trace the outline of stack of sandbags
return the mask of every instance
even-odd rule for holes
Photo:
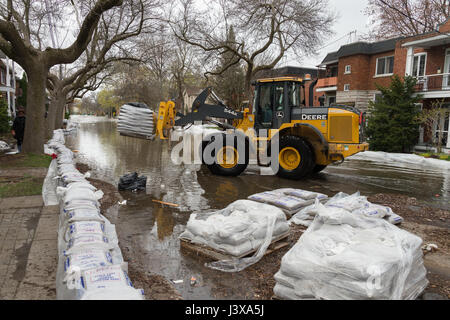
[[[146,104],[138,103],[130,103],[124,105],[120,108],[120,112],[118,120],[117,128],[119,133],[123,135],[127,135],[136,136],[148,139],[154,139],[155,126],[153,118],[153,112]]]
[[[393,212],[391,208],[384,206],[373,204],[367,200],[367,197],[361,196],[359,192],[352,195],[350,195],[340,192],[325,202],[325,207],[336,208],[341,208],[359,215],[364,215],[368,217],[382,218],[393,224],[398,224],[403,222],[403,218]],[[298,225],[309,226],[312,222],[318,211],[318,207],[316,204],[312,204],[305,208],[304,208],[292,217],[289,223],[293,223]]]
[[[247,198],[250,200],[273,205],[281,209],[285,212],[288,217],[290,217],[298,212],[304,208],[314,203],[316,199],[323,201],[327,200],[328,196],[323,194],[299,189],[285,188],[280,189],[258,193],[250,196]]]
[[[270,241],[288,232],[289,228],[285,215],[281,210],[270,205],[255,202],[247,200],[239,200],[221,210],[213,212],[192,214],[188,222],[185,230],[180,236],[180,238],[189,240],[193,243],[204,245],[232,256],[238,257],[257,249],[262,245],[266,237],[270,237]]]
[[[276,284],[273,291],[277,297],[287,299],[416,299],[428,285],[421,247],[422,239],[406,231],[400,229],[383,219],[376,218],[362,213],[355,213],[337,206],[333,207],[326,207],[318,202],[316,216],[312,224],[295,245],[286,254],[282,259],[280,271],[275,275]],[[352,203],[355,207],[361,199],[353,199]]]
[[[46,181],[57,181],[54,185],[49,183],[45,189],[47,193],[52,186],[56,187],[56,198],[60,206],[60,212],[58,234],[58,247],[59,259],[56,279],[57,299],[69,300],[74,299],[110,299],[143,300],[142,290],[134,289],[127,273],[127,265],[123,260],[121,251],[119,247],[115,226],[108,221],[100,212],[100,201],[104,193],[91,185],[84,175],[77,170],[74,163],[74,154],[64,146],[64,137],[60,131],[56,131],[54,137],[47,144],[58,157],[52,162]]]

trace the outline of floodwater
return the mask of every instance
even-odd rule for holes
[[[367,196],[379,193],[392,193],[410,196],[430,206],[448,209],[450,200],[450,172],[441,170],[425,170],[421,168],[395,166],[365,161],[350,160],[339,166],[330,166],[321,173],[302,181],[294,181],[281,179],[276,176],[262,176],[250,171],[236,178],[215,176],[205,168],[192,165],[174,165],[171,160],[171,150],[168,141],[151,141],[121,136],[116,132],[116,122],[97,118],[79,117],[74,120],[81,123],[77,135],[67,138],[67,144],[73,149],[79,151],[78,158],[92,168],[92,176],[117,185],[120,176],[135,171],[148,177],[146,193],[122,193],[123,197],[128,200],[127,205],[118,207],[117,217],[115,222],[119,229],[127,232],[126,238],[142,252],[141,260],[147,271],[161,275],[170,280],[184,280],[175,286],[184,299],[248,299],[253,297],[253,291],[243,275],[223,273],[210,270],[192,256],[181,253],[178,237],[183,231],[191,213],[221,209],[236,200],[245,198],[254,193],[281,188],[290,187],[318,191],[331,196],[341,191],[351,193],[358,191]],[[163,206],[151,200],[158,200],[180,205],[178,207]],[[193,275],[197,280],[197,286],[190,286],[190,280]]]

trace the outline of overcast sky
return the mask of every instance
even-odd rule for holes
[[[339,47],[350,42],[349,36],[343,37],[352,31],[357,29],[357,36],[362,35],[368,32],[368,17],[364,15],[364,10],[367,5],[368,0],[329,0],[330,5],[339,15],[337,20],[333,27],[335,35],[323,42],[323,48],[316,57],[307,57],[301,61],[295,57],[288,57],[283,60],[280,66],[293,66],[314,67],[321,63],[321,62],[328,52],[338,51]],[[333,44],[331,44],[342,37],[344,38]],[[352,38],[354,43],[355,36],[353,34]]]

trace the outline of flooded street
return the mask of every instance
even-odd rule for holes
[[[183,283],[173,284],[184,299],[252,299],[254,292],[245,277],[245,273],[226,274],[208,269],[195,257],[181,252],[178,237],[183,230],[192,212],[221,209],[234,201],[262,191],[288,187],[305,189],[321,192],[331,196],[340,191],[351,193],[358,191],[367,196],[382,193],[390,193],[406,195],[430,206],[448,210],[450,198],[450,172],[441,170],[426,171],[419,167],[415,168],[372,163],[367,161],[350,160],[339,166],[330,166],[321,173],[303,181],[293,181],[280,179],[276,176],[261,176],[250,171],[236,178],[214,176],[205,168],[199,169],[193,166],[175,165],[171,162],[169,143],[165,141],[150,141],[121,136],[116,132],[116,122],[83,117],[79,117],[77,121],[81,123],[77,135],[67,138],[67,145],[73,150],[78,150],[78,161],[89,165],[93,177],[117,185],[120,176],[135,171],[148,177],[146,193],[121,192],[122,196],[128,201],[126,206],[117,206],[115,223],[120,232],[126,232],[127,244],[138,248],[141,254],[139,258],[148,271],[161,275],[170,280],[183,280]],[[151,200],[158,200],[179,205],[179,207],[163,206]],[[197,280],[197,286],[190,286],[190,280],[193,275]]]

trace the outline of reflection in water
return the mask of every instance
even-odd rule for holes
[[[198,258],[180,252],[178,236],[182,233],[189,218],[190,213],[223,208],[232,202],[258,192],[280,188],[290,187],[314,190],[331,196],[340,191],[351,193],[358,191],[365,195],[380,193],[396,193],[415,197],[419,200],[438,207],[448,207],[450,196],[450,171],[426,171],[422,168],[395,166],[352,160],[340,166],[329,166],[323,173],[301,181],[293,181],[281,179],[276,176],[261,176],[253,174],[245,174],[235,178],[214,176],[205,168],[192,165],[174,165],[170,159],[171,150],[167,142],[142,140],[118,135],[115,121],[88,123],[89,118],[84,118],[77,136],[67,138],[67,144],[79,151],[78,157],[92,168],[93,176],[117,185],[120,176],[135,171],[148,177],[146,193],[122,192],[123,197],[128,200],[127,205],[119,208],[115,222],[119,229],[133,245],[138,247],[147,270],[175,280],[183,279],[184,283],[176,286],[185,299],[243,299],[251,297],[253,290],[242,274],[225,274],[205,268]],[[152,199],[178,204],[177,208],[166,206],[152,201]],[[201,285],[197,287],[191,287],[189,283],[191,276],[195,276]]]

